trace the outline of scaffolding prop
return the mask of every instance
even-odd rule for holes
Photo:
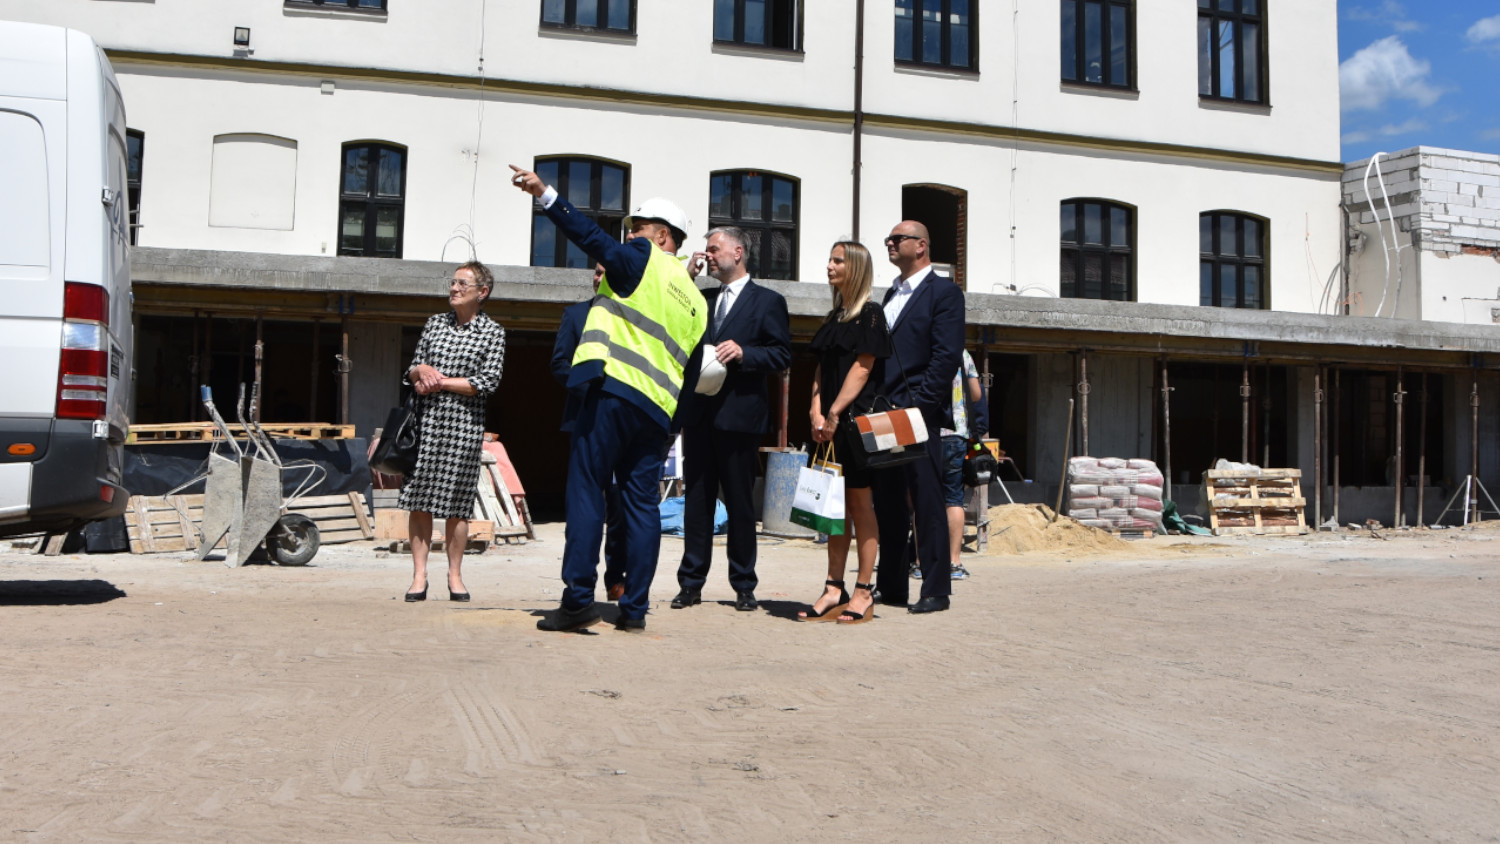
[[[1460,487],[1449,500],[1442,513],[1435,522],[1441,522],[1453,508],[1460,495],[1463,497],[1463,515],[1461,524],[1465,526],[1482,521],[1482,515],[1487,512],[1500,516],[1500,510],[1478,477],[1478,429],[1480,401],[1478,387],[1478,371],[1476,367],[1470,398],[1471,412],[1471,471],[1463,480]],[[1490,509],[1486,511],[1480,505],[1480,494],[1489,502]]]

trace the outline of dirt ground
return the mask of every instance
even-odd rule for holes
[[[761,612],[735,613],[719,557],[701,607],[668,610],[680,542],[665,538],[647,633],[542,634],[533,624],[558,599],[562,525],[541,525],[540,540],[467,559],[471,604],[448,603],[439,572],[428,603],[402,603],[410,562],[365,546],[326,547],[308,568],[227,567],[178,555],[0,556],[0,841],[433,841],[674,840],[1319,841],[1494,840],[1500,827],[1500,617],[1500,532],[1469,530],[1252,539],[1160,537],[1110,549],[965,556],[973,578],[956,584],[952,611],[922,617],[889,607],[863,627],[796,623],[795,611],[819,592],[824,550],[809,542],[765,539],[760,546]]]

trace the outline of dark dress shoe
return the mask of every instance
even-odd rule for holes
[[[562,606],[551,615],[540,619],[537,623],[537,628],[544,631],[555,632],[569,632],[586,628],[598,623],[602,620],[600,613],[595,605],[591,604],[580,609],[570,610]]]
[[[749,590],[736,592],[735,610],[743,612],[748,612],[758,610],[758,603],[752,590]]]
[[[915,614],[922,614],[949,610],[950,601],[948,597],[925,597],[908,607],[909,612]]]
[[[450,601],[457,602],[470,602],[471,597],[469,592],[450,592]]]
[[[427,587],[426,586],[419,592],[409,592],[405,593],[404,600],[406,602],[416,602],[425,601],[427,596]]]
[[[615,629],[625,632],[630,632],[635,633],[644,632],[646,625],[646,619],[631,619],[620,617],[614,623]]]
[[[680,609],[694,605],[701,604],[701,590],[683,587],[680,591],[672,600],[670,606],[673,609]]]

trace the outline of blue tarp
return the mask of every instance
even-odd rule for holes
[[[661,533],[682,536],[684,532],[684,515],[685,499],[681,497],[675,497],[664,500],[659,507],[660,515]],[[727,511],[722,501],[715,501],[714,534],[724,534],[727,529]]]

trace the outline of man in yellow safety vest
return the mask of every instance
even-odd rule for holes
[[[513,185],[539,200],[544,213],[569,240],[606,269],[583,328],[566,386],[581,397],[571,441],[566,498],[567,522],[562,572],[564,592],[559,610],[537,623],[541,630],[570,631],[592,626],[602,619],[593,601],[605,514],[604,491],[613,476],[620,485],[620,503],[627,536],[625,581],[616,627],[629,631],[644,631],[649,591],[660,549],[659,490],[662,461],[692,352],[706,330],[708,315],[704,298],[675,255],[686,239],[688,222],[681,209],[666,199],[649,199],[626,220],[626,241],[618,242],[533,173],[511,165]]]

